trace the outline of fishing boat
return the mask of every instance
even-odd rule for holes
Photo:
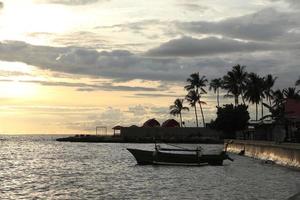
[[[227,155],[226,149],[218,154],[202,154],[202,148],[198,147],[195,149],[186,149],[162,148],[161,149],[159,145],[155,145],[155,150],[153,151],[136,149],[128,148],[126,149],[136,158],[137,164],[142,165],[181,165],[190,166],[213,165],[223,165],[223,160],[228,160],[232,161],[234,160]]]

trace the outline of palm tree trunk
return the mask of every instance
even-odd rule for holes
[[[219,87],[217,90],[217,104],[219,108]]]
[[[205,121],[202,107],[201,102],[199,99],[199,103],[202,117],[203,123],[203,127],[205,127]]]
[[[239,102],[238,98],[239,97],[235,95],[235,106],[237,106]]]
[[[256,103],[256,122],[258,119],[258,103]]]
[[[241,98],[243,102],[244,106],[245,104],[245,102],[243,93],[241,93]]]
[[[196,103],[194,107],[195,111],[196,123],[197,127],[199,127],[198,122],[198,118],[197,114]]]
[[[263,100],[262,98],[261,105],[261,118],[265,117],[264,116],[264,111],[263,104]]]
[[[182,116],[181,112],[179,113],[180,117],[180,127],[182,127]]]

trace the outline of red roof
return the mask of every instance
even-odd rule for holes
[[[179,121],[178,123],[177,121],[173,119],[169,119],[165,121],[161,126],[166,128],[171,127],[180,127]]]
[[[285,105],[285,113],[288,118],[299,119],[300,119],[300,100],[292,99],[287,99]]]
[[[155,119],[153,118],[154,119],[150,119],[145,122],[142,127],[160,127],[160,123]]]

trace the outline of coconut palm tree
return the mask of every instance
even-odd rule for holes
[[[198,120],[197,109],[197,105],[196,107],[197,101],[198,103],[200,99],[200,95],[199,95],[196,90],[190,90],[186,96],[186,100],[190,103],[191,107],[194,107],[195,114],[196,120],[196,124],[198,128],[199,126]]]
[[[279,89],[276,90],[271,92],[273,104],[277,106],[281,104],[283,104],[284,100],[285,96],[284,98],[284,94],[283,91],[282,91]]]
[[[256,120],[258,120],[258,105],[264,97],[264,90],[263,83],[264,83],[263,79],[256,74],[254,73],[250,73],[247,78],[246,83],[245,98],[251,103],[256,105]]]
[[[170,114],[176,116],[178,116],[179,114],[180,118],[180,124],[182,128],[182,111],[186,110],[189,111],[189,108],[188,107],[184,107],[183,105],[184,99],[176,99],[174,102],[174,104],[170,106]]]
[[[231,71],[228,72],[223,78],[223,84],[222,88],[226,90],[227,90],[227,95],[225,95],[230,97],[233,96],[235,100],[235,105],[236,107],[239,103],[239,96],[241,95],[244,104],[243,90],[244,92],[245,86],[245,81],[247,77],[247,73],[245,70],[245,66],[235,65],[237,66],[233,66]]]
[[[217,79],[213,79],[211,80],[209,90],[213,90],[215,94],[216,92],[217,94],[217,105],[219,108],[219,91],[222,86],[223,83],[221,78],[215,78]]]
[[[208,81],[205,76],[200,77],[199,73],[194,73],[190,75],[190,76],[187,80],[187,81],[189,84],[185,86],[185,88],[187,91],[191,91],[194,90],[197,94],[199,98],[199,102],[201,102],[201,95],[201,94],[205,94],[207,93],[205,89],[204,88],[206,85]],[[203,111],[201,103],[199,103],[201,113],[203,122],[203,126],[205,126],[205,120]]]
[[[300,98],[299,92],[300,92],[300,91],[297,91],[296,92],[296,88],[292,87],[288,87],[290,88],[287,88],[283,90],[283,95],[284,93],[285,98],[297,99]]]
[[[295,82],[295,86],[299,86],[300,84],[300,76],[299,79]]]
[[[278,77],[274,77],[270,74],[268,74],[268,75],[264,77],[264,83],[265,89],[264,93],[267,100],[270,106],[271,106],[272,92],[272,87],[273,87],[275,82],[277,78]]]
[[[277,78],[278,77],[274,77],[270,74],[266,75],[268,76],[263,77],[263,81],[262,86],[264,91],[263,92],[264,96],[268,102],[269,104],[270,107],[272,105],[271,101],[272,93],[271,95],[272,87],[273,87],[275,82]],[[261,118],[265,117],[264,116],[264,105],[263,107],[264,103],[264,98],[262,98],[261,101]]]
[[[271,117],[271,118],[276,120],[277,121],[282,121],[284,118],[284,108],[285,98],[282,90],[278,89],[274,91],[271,91],[271,99],[272,101],[270,105],[264,103],[264,106],[268,108],[270,113],[272,114],[265,116],[264,117],[264,118]]]

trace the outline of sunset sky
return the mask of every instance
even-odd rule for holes
[[[247,65],[247,71],[252,71],[262,75],[271,74],[279,77],[274,88],[292,87],[300,74],[300,0],[253,0],[249,1],[235,0],[117,0],[0,0],[0,134],[55,134],[94,133],[95,125],[111,127],[115,125],[141,125],[147,118],[155,118],[162,122],[170,117],[168,108],[176,98],[183,98],[186,93],[183,88],[186,79],[192,72],[198,72],[210,79],[221,77],[236,64]],[[215,117],[215,95],[211,92],[202,98],[208,103],[203,107],[207,122]],[[189,126],[194,126],[194,114],[192,110],[182,115]],[[222,99],[222,103],[231,103],[234,99]]]

